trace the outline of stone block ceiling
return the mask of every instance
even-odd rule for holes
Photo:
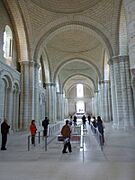
[[[77,13],[82,12],[95,5],[102,0],[30,0],[40,7],[45,9],[49,11],[61,13]]]

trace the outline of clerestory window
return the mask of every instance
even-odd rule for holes
[[[13,58],[12,57],[12,53],[13,43],[13,36],[11,28],[7,25],[6,24],[4,33],[3,38],[3,44],[4,58],[9,59]]]

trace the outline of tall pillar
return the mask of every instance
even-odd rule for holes
[[[68,109],[68,100],[69,99],[65,98],[64,105],[65,108],[64,117],[68,117],[69,116]]]
[[[110,65],[111,87],[112,97],[112,101],[113,119],[114,127],[121,128],[126,128],[134,125],[134,118],[133,108],[133,104],[130,79],[129,64],[129,60],[128,56],[116,56],[111,59],[109,63]]]
[[[31,64],[31,74],[29,75],[32,75],[32,71],[34,73],[33,75],[34,79],[31,77],[32,83],[31,84],[32,88],[31,86],[31,92],[33,88],[33,99],[32,103],[33,102],[32,117],[36,120],[36,124],[39,126],[40,126],[40,122],[41,120],[39,114],[39,76],[38,78],[39,73],[39,69],[40,65],[36,62],[33,64]]]
[[[23,129],[28,129],[29,119],[30,119],[29,114],[29,62],[27,61],[22,61],[21,63],[20,61],[21,69],[21,87],[20,102],[20,129],[25,130]]]
[[[93,116],[95,113],[95,97],[93,95],[92,100],[92,111],[91,112]]]
[[[56,122],[57,122],[57,112],[56,108],[57,110],[56,103],[56,85],[54,84],[52,89],[53,97],[53,121]]]
[[[29,62],[29,117],[32,118],[28,120],[31,121],[33,119],[35,119],[36,120],[34,115],[35,109],[34,105],[35,105],[34,101],[35,103],[34,94],[35,96],[34,92],[35,88],[34,88],[36,85],[34,80],[35,74],[34,70],[35,66],[34,68],[34,62]]]
[[[57,92],[57,117],[58,121],[60,121],[64,120],[64,100],[63,93],[61,92]]]
[[[99,106],[100,108],[99,103],[99,91],[97,91],[99,90],[95,91],[95,114],[94,115],[96,116],[100,114],[100,111]]]
[[[113,58],[109,60],[110,72],[110,91],[111,95],[112,99],[111,97],[112,107],[112,113],[113,127],[116,128],[117,128],[118,124],[117,112],[116,103],[116,94],[115,90],[116,92],[115,87],[115,80],[114,75],[115,77],[114,68],[114,63]]]
[[[103,119],[103,120],[107,122],[108,121],[110,121],[109,112],[109,105],[110,107],[109,102],[110,102],[109,99],[109,81],[107,80],[103,80],[105,81],[100,81],[100,109],[99,107],[100,111],[100,114]]]
[[[108,109],[109,117],[109,121],[112,121],[113,120],[112,113],[112,100],[111,93],[110,82],[109,80],[108,89],[108,105],[109,103]]]
[[[33,119],[36,120],[37,126],[38,124],[38,109],[39,101],[38,84],[38,70],[39,66],[36,62],[30,61],[32,62],[26,61],[22,61],[21,63],[20,61],[21,69],[21,86],[20,103],[20,129],[21,129],[25,130],[29,128],[30,121]]]
[[[48,117],[50,121],[51,122],[52,122],[56,121],[55,117],[56,119],[56,91],[55,84],[53,83],[46,83],[46,103],[47,101],[46,106],[46,114]]]

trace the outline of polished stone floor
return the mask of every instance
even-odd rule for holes
[[[27,142],[28,134],[20,133],[12,133],[8,136],[7,151],[0,151],[0,180],[84,180],[135,180],[135,130],[133,129],[126,131],[120,130],[116,130],[112,129],[111,123],[105,124],[105,144],[102,152],[94,134],[91,131],[91,130],[88,124],[87,127],[88,132],[84,135],[83,142],[81,139],[81,144],[77,142],[72,142],[72,153],[63,154],[61,153],[63,145],[63,143],[57,141],[57,138],[53,137],[53,139],[47,148],[47,151],[45,151],[44,140],[41,139],[40,145],[36,140],[36,147],[31,146],[28,152]]]

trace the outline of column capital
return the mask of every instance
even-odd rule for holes
[[[58,94],[64,94],[63,90],[61,93],[61,91],[59,92],[55,92]]]
[[[46,86],[55,86],[56,84],[57,83],[50,82],[49,83],[45,83]]]
[[[109,59],[108,64],[111,65],[115,63],[123,62],[124,61],[128,61],[129,60],[129,56],[127,55],[123,55],[125,56],[117,55],[119,56],[114,56]]]
[[[105,84],[109,83],[109,80],[101,80],[100,79],[99,84],[104,84],[107,83]]]
[[[100,91],[98,90],[94,90],[94,93],[98,93]]]
[[[39,68],[40,67],[39,63],[32,61],[19,61],[20,65],[26,65],[37,66]]]
[[[19,62],[21,66],[24,65],[29,65],[29,61],[19,61]]]

